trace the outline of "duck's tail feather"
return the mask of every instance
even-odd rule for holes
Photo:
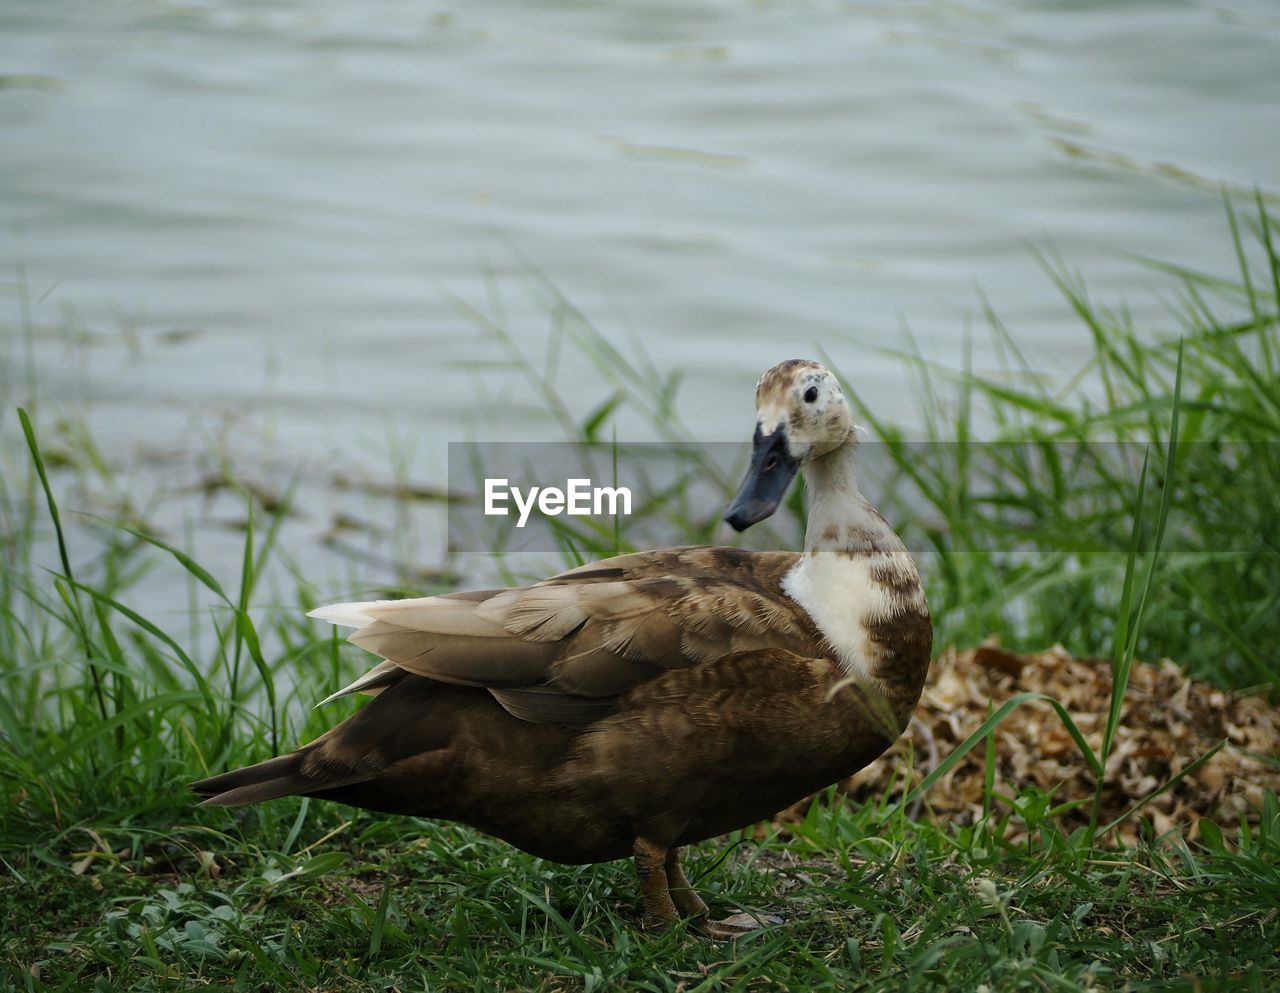
[[[239,806],[315,790],[322,785],[301,772],[304,751],[298,751],[205,779],[191,785],[192,791],[204,798],[200,806]]]
[[[358,680],[355,689],[375,689],[382,692],[345,721],[294,751],[247,767],[213,776],[192,784],[190,789],[203,798],[202,805],[239,806],[296,794],[344,800],[366,788],[360,785],[376,783],[400,761],[421,754],[444,749],[452,730],[432,705],[442,685],[393,667],[394,672],[383,673],[372,685]]]

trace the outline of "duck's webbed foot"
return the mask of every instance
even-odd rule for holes
[[[679,862],[679,848],[673,848],[666,853],[665,868],[671,897],[681,916],[698,919],[705,918],[709,911],[708,907],[687,879]]]

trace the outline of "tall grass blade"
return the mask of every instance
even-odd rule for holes
[[[1141,531],[1142,506],[1140,502],[1135,517],[1120,607],[1121,622],[1117,631],[1109,710],[1099,757],[1104,769],[1120,722],[1124,699],[1131,673],[1142,623],[1161,553],[1175,487],[1181,391],[1183,379],[1184,347],[1179,345],[1171,407],[1169,435],[1155,533],[1136,607],[1131,614],[1129,605],[1134,591],[1133,582]],[[1086,834],[1086,847],[1092,845],[1102,804],[1105,775],[1099,775],[1096,781],[1089,825]],[[1140,500],[1145,488],[1147,461],[1144,455],[1143,474],[1139,489]]]
[[[58,506],[50,485],[35,433],[26,410],[18,407],[18,417],[44,493],[49,514],[54,527],[64,578],[75,587],[75,581]],[[83,614],[76,593],[71,589],[67,600],[88,666],[93,689],[100,715],[104,720],[107,716],[107,709],[100,671],[95,661],[95,655]]]
[[[371,931],[368,952],[368,957],[372,958],[380,952],[382,946],[390,904],[392,884],[389,872],[384,882],[375,913]]]

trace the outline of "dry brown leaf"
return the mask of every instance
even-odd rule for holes
[[[1280,769],[1247,753],[1276,758],[1280,753],[1280,712],[1260,696],[1235,696],[1189,677],[1167,659],[1159,665],[1134,662],[1108,766],[1100,821],[1111,822],[1224,739],[1229,743],[1218,754],[1141,810],[1159,835],[1179,827],[1194,838],[1201,817],[1209,817],[1225,830],[1255,816],[1266,790],[1280,792]],[[1108,660],[1075,658],[1059,646],[1034,654],[1020,656],[990,641],[967,652],[946,651],[935,662],[911,729],[880,759],[841,785],[854,800],[868,800],[901,783],[903,763],[909,750],[914,750],[913,787],[930,771],[930,743],[944,758],[1006,700],[1023,691],[1037,691],[1058,700],[1073,717],[1092,748],[1099,749],[1110,703],[1111,669]],[[1032,787],[1052,793],[1054,805],[1093,797],[1095,782],[1091,769],[1054,711],[1040,700],[1017,707],[996,730],[995,792],[1010,798]],[[935,818],[966,824],[981,815],[986,751],[979,745],[930,789],[925,806]],[[1063,814],[1057,826],[1066,832],[1088,821],[1089,805],[1083,804]],[[1117,830],[1121,840],[1130,844],[1138,838],[1138,818],[1131,818]],[[1011,841],[1025,836],[1027,825],[1015,816],[1008,825]],[[781,815],[783,822],[803,817],[808,801]]]

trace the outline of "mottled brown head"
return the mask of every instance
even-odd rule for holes
[[[757,384],[756,403],[758,428],[765,436],[772,435],[781,427],[785,429],[788,453],[801,465],[837,449],[856,438],[851,412],[835,376],[816,361],[792,359],[779,364],[765,372]]]
[[[799,467],[856,440],[852,416],[836,378],[820,364],[806,360],[788,360],[768,370],[757,383],[756,400],[757,418],[752,461],[747,475],[724,519],[739,531],[772,515]]]

